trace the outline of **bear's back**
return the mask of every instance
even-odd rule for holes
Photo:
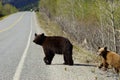
[[[62,45],[71,44],[69,40],[67,38],[56,36],[52,36],[54,37],[46,37],[45,42],[44,40],[43,45],[47,44],[54,45],[60,45],[58,46]]]
[[[45,50],[46,48],[55,52],[59,54],[63,53],[60,51],[71,50],[72,50],[72,46],[73,47],[71,43],[67,38],[56,36],[51,36],[53,37],[49,36],[51,37],[47,36],[45,40],[42,45]]]
[[[120,55],[114,52],[110,51],[109,51],[107,55],[107,62],[111,64],[112,65],[117,66],[118,63],[120,63]]]

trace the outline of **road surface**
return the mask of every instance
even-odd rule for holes
[[[61,55],[57,55],[54,57],[52,65],[45,65],[43,61],[44,54],[42,49],[43,48],[37,45],[32,42],[34,38],[34,34],[35,32],[40,33],[44,32],[38,25],[37,23],[36,16],[34,12],[19,12],[14,14],[13,14],[4,19],[5,20],[0,21],[0,80],[113,80],[113,78],[112,77],[107,75],[106,72],[99,70],[93,65],[87,64],[77,63],[77,61],[75,61],[75,65],[73,66],[62,65],[63,61],[63,57]]]

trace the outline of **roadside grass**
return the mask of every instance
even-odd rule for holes
[[[41,28],[43,28],[45,31],[47,35],[53,35],[58,36],[56,35],[62,36],[64,34],[62,30],[56,23],[57,22],[52,21],[43,13],[38,13],[37,11],[36,15],[37,13],[38,20],[40,24]]]
[[[41,12],[37,12],[36,14],[37,14],[38,21],[42,29],[43,28],[45,30],[46,34],[52,36],[52,35],[57,36],[63,36],[68,38],[73,44],[74,45],[73,50],[73,57],[75,61],[82,63],[98,63],[100,58],[99,57],[98,58],[96,54],[86,50],[79,46],[77,42],[73,39],[69,36],[71,35],[69,35],[63,31],[59,25],[58,26],[57,22],[50,20],[45,14]]]
[[[2,20],[8,16],[2,16],[4,17],[0,17],[0,20]]]
[[[77,59],[75,60],[79,60],[77,61],[84,63],[88,63],[97,64],[96,67],[98,64],[96,63],[99,63],[101,59],[100,56],[99,56],[92,52],[88,51],[81,47],[78,47],[80,46],[76,44],[75,46],[74,44],[74,48],[73,52],[75,53],[75,57],[73,57]]]
[[[4,17],[0,17],[0,20],[4,19]]]

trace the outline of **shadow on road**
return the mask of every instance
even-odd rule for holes
[[[93,64],[82,63],[78,64],[78,62],[76,65],[76,63],[72,66],[84,66],[93,67],[97,67],[95,66],[97,65]],[[65,64],[60,64],[56,63],[58,64],[50,64],[53,65],[63,65]]]
[[[93,67],[97,67],[95,66],[97,65],[93,64],[82,63],[80,64],[75,64],[72,66],[86,66]]]

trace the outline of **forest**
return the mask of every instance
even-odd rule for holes
[[[98,48],[99,47],[103,47],[107,46],[109,49],[110,50],[120,53],[120,0],[40,0],[39,7],[40,5],[40,11],[45,13],[50,19],[55,21],[59,24],[62,29],[63,30],[69,34],[70,34],[71,37],[78,42],[80,46],[88,50],[92,51],[96,51]]]
[[[18,10],[21,11],[27,11],[25,10],[30,11],[32,9],[36,10],[38,7],[38,0],[0,0],[0,17],[5,16],[9,14],[11,14],[17,12]]]
[[[4,4],[8,3],[14,6],[19,10],[21,11],[30,10],[32,8],[33,9],[38,7],[38,1],[40,0],[3,0],[2,3]]]
[[[7,4],[3,5],[1,1],[0,3],[0,17],[1,17],[14,13],[18,11],[17,8],[9,4]]]

